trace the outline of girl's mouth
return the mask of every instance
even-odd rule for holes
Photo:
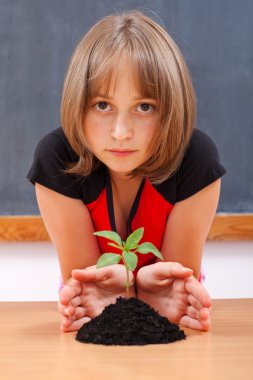
[[[125,149],[127,150],[119,149],[112,149],[108,151],[114,155],[114,156],[121,157],[125,157],[130,155],[136,152],[134,151],[136,150],[129,150]]]

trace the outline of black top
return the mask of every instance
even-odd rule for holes
[[[63,173],[67,163],[77,162],[78,158],[65,137],[64,130],[60,127],[50,132],[40,140],[35,150],[32,165],[27,175],[28,180],[34,184],[36,182],[64,195],[69,197],[83,200],[85,204],[91,203],[97,199],[106,184],[107,171],[104,165],[86,177]],[[158,185],[153,185],[156,190],[172,205],[191,196],[225,174],[226,172],[225,168],[221,165],[217,148],[212,140],[203,132],[195,128],[191,138],[183,160],[179,168],[169,179]]]
[[[143,241],[149,241],[161,250],[166,227],[167,221],[175,203],[189,197],[222,176],[226,171],[220,163],[217,149],[211,139],[205,133],[195,129],[181,165],[172,177],[158,185],[154,185],[147,179],[142,180],[129,214],[127,222],[127,235],[141,226],[144,230]],[[27,177],[33,184],[37,182],[66,196],[83,200],[91,216],[95,231],[108,230],[117,232],[110,175],[105,165],[101,165],[96,171],[85,177],[62,173],[68,162],[76,162],[78,158],[71,148],[65,136],[62,128],[58,128],[45,136],[39,143],[35,150],[33,163]],[[155,262],[155,256],[151,253],[143,255],[138,253],[138,265],[134,273],[135,277],[140,267],[149,265]],[[108,246],[105,238],[97,238],[101,253],[108,253]],[[120,253],[116,248],[110,247],[110,252]]]

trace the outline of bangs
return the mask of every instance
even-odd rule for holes
[[[93,53],[89,60],[89,64],[87,72],[86,91],[88,104],[99,92],[107,96],[112,91],[114,91],[117,81],[118,72],[124,72],[124,67],[129,67],[130,64],[133,69],[132,76],[135,87],[142,98],[152,98],[156,100],[159,108],[159,101],[161,93],[161,87],[159,77],[159,71],[154,61],[154,56],[147,48],[145,43],[137,41],[123,41],[126,43],[122,43],[113,49],[112,46],[104,46],[103,52],[101,54],[101,47],[99,50],[99,54]],[[101,62],[101,55],[103,58],[103,62]]]

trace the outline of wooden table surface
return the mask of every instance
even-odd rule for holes
[[[121,346],[107,346],[78,343],[75,339],[75,333],[62,333],[59,328],[59,318],[55,303],[50,302],[28,303],[0,303],[0,379],[45,380],[57,379],[124,380],[136,379],[140,380],[161,379],[186,380],[190,379],[219,380],[249,380],[253,379],[253,299],[243,299],[239,300],[213,300],[212,332],[204,333],[186,329],[187,339],[169,344],[125,347]]]

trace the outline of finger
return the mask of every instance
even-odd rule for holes
[[[104,281],[111,277],[113,274],[111,266],[100,268],[97,269],[96,266],[90,266],[82,270],[73,270],[72,273],[72,277],[76,279],[77,280],[85,282],[95,282]]]
[[[73,297],[75,298],[71,299],[70,304],[71,305],[74,307],[77,307],[81,305],[82,301],[81,302],[81,298],[80,296],[76,296],[78,297]]]
[[[67,330],[71,325],[73,323],[72,319],[63,315],[62,317],[61,315],[61,323],[60,328],[65,330],[67,331]]]
[[[193,271],[192,269],[184,267],[180,263],[174,262],[168,262],[164,263],[162,262],[158,262],[159,266],[157,266],[157,278],[160,280],[165,280],[169,278],[177,278],[181,279],[186,278],[191,275],[192,275]]]
[[[75,308],[72,306],[67,306],[64,310],[64,315],[73,319],[75,316],[76,312],[76,308]]]
[[[73,322],[69,325],[61,324],[61,330],[64,332],[71,332],[79,330],[85,323],[87,323],[92,319],[88,317],[84,317],[82,318],[77,320]]]
[[[71,321],[76,312],[76,308],[75,308],[71,306],[67,306],[67,307],[60,302],[58,302],[58,310],[61,315],[61,317],[66,317],[70,319]]]
[[[195,309],[200,310],[202,308],[202,304],[191,294],[189,294],[188,297],[188,303],[194,307]]]
[[[186,279],[185,284],[186,291],[194,297],[202,306],[203,307],[211,307],[212,303],[209,295],[207,291],[203,286],[194,276],[190,276],[190,277]]]
[[[205,308],[203,308],[200,310],[195,309],[193,306],[188,306],[186,312],[186,314],[190,317],[198,320],[202,322],[203,321],[205,321],[210,318],[210,313],[209,309]]]
[[[73,320],[79,319],[83,317],[87,314],[86,311],[86,309],[82,307],[77,307],[75,308],[71,307],[67,307],[64,309],[64,313],[63,315],[70,318],[72,322]]]
[[[210,307],[203,307],[203,306],[196,298],[191,295],[188,295],[188,299],[189,307],[191,306],[192,307],[196,310],[197,310],[199,314],[201,319],[206,319],[211,316],[212,309],[211,305]]]
[[[87,318],[87,313],[85,308],[81,307],[77,307],[75,311],[75,316],[76,320],[80,319],[86,316]]]
[[[71,300],[75,298],[81,293],[82,289],[81,283],[75,279],[71,278],[68,282],[61,290],[59,295],[60,301],[63,305],[67,306],[71,301]]]
[[[84,318],[88,318],[87,321],[91,319],[86,314],[86,310],[82,307],[77,307],[75,310],[75,311],[74,315],[70,316],[64,314],[64,309],[63,312],[61,315],[61,329],[64,331],[71,331],[69,330],[71,326],[74,322],[82,319],[83,322]],[[86,322],[86,319],[85,320]]]
[[[186,312],[187,316],[188,316],[195,319],[199,319],[199,311],[192,306],[188,306]]]
[[[199,313],[199,320],[203,321],[202,322],[207,320],[210,319],[211,319],[211,309],[209,308],[202,308]]]
[[[82,282],[103,282],[104,285],[109,286],[118,285],[125,286],[126,276],[125,268],[119,264],[113,265],[101,268],[96,268],[96,266],[91,266],[86,268],[82,270],[73,270],[72,273],[73,278]],[[132,272],[129,272],[129,276],[130,282],[133,282],[133,276]]]
[[[179,324],[185,327],[187,327],[195,330],[204,331],[206,332],[210,330],[211,326],[211,322],[210,318],[209,318],[205,320],[199,320],[191,317],[187,315],[185,315],[180,319]]]
[[[181,279],[186,278],[192,275],[193,271],[192,269],[184,267],[180,263],[174,262],[158,262],[154,264],[152,269],[150,265],[150,269],[153,271],[154,277],[154,279],[161,281],[168,279],[175,278],[179,278]]]
[[[58,310],[63,313],[67,316],[71,316],[75,315],[76,309],[76,308],[82,304],[82,301],[80,296],[77,296],[71,300],[67,306],[62,304],[60,301],[60,305],[62,305],[59,310],[59,306],[58,305]]]

